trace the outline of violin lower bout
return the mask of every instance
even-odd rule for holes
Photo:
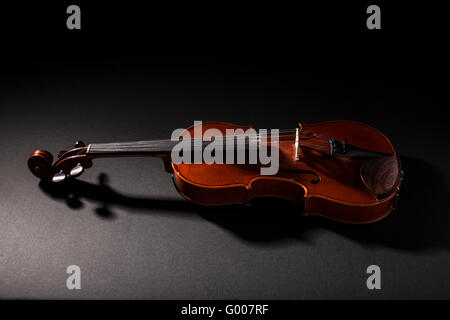
[[[297,203],[299,207],[303,209],[301,213],[306,216],[311,215],[315,215],[341,222],[355,224],[365,224],[375,222],[384,218],[395,208],[398,194],[393,194],[383,199],[367,204],[353,204],[334,201],[326,198],[314,195],[310,196],[305,196],[305,191],[303,187],[288,179],[273,178],[263,177],[254,179],[249,186],[241,185],[231,185],[224,187],[205,187],[197,185],[183,179],[180,175],[174,174],[173,179],[178,192],[186,199],[190,201],[201,205],[214,206],[237,204],[250,205],[250,201],[255,198],[264,197],[274,197],[283,198]]]

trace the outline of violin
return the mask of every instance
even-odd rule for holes
[[[28,167],[35,176],[42,180],[57,183],[81,175],[85,169],[92,167],[93,161],[98,158],[129,157],[157,157],[162,159],[166,171],[172,176],[176,189],[184,198],[197,204],[210,206],[236,204],[250,205],[252,199],[258,197],[280,197],[299,203],[299,213],[306,215],[316,215],[345,223],[362,224],[375,222],[385,217],[395,209],[403,176],[399,155],[387,137],[371,126],[360,122],[339,120],[309,124],[299,123],[295,129],[279,130],[278,134],[257,132],[252,126],[243,126],[219,122],[209,122],[187,127],[176,139],[125,142],[111,143],[94,143],[87,145],[80,141],[75,142],[75,148],[59,152],[54,163],[52,153],[40,149],[33,152],[28,159]],[[276,155],[276,170],[269,174],[263,174],[263,170],[268,168],[268,162],[261,159],[246,161],[250,152],[265,147],[270,148],[270,155]],[[175,148],[180,157],[187,159],[195,158],[195,154],[206,152],[218,161],[174,161]],[[226,161],[218,156],[219,151],[227,152]],[[185,149],[179,147],[181,141],[185,142]],[[241,149],[244,156],[239,159]],[[215,143],[216,149],[211,147]]]

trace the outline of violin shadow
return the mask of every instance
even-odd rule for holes
[[[260,242],[270,242],[290,238],[294,236],[299,236],[299,230],[306,229],[306,225],[299,213],[301,209],[290,201],[279,199],[256,199],[251,206],[235,205],[209,207],[196,205],[183,199],[156,199],[128,196],[118,192],[111,188],[107,183],[108,177],[103,173],[98,176],[99,183],[95,184],[69,178],[57,184],[44,181],[39,182],[40,189],[47,195],[54,199],[66,202],[67,206],[75,210],[83,208],[84,204],[82,200],[98,203],[95,213],[102,219],[115,219],[117,216],[111,208],[115,206],[125,208],[131,214],[167,214],[183,216],[190,215],[197,216],[228,229],[240,237],[249,241]]]
[[[40,181],[40,189],[49,196],[66,202],[71,209],[83,208],[83,199],[95,202],[100,206],[94,211],[100,218],[113,220],[116,216],[110,207],[117,206],[125,208],[131,213],[160,214],[170,213],[183,216],[190,215],[197,215],[228,230],[243,240],[263,244],[290,240],[294,238],[306,241],[312,237],[312,233],[329,230],[364,245],[382,246],[404,250],[416,250],[449,249],[450,241],[450,221],[448,200],[449,196],[446,182],[441,174],[430,165],[420,160],[402,157],[402,163],[405,176],[400,193],[400,198],[397,210],[381,221],[366,225],[347,225],[312,216],[302,217],[300,207],[287,200],[272,198],[255,199],[249,207],[238,205],[214,207],[199,206],[182,199],[155,199],[128,196],[120,193],[108,186],[106,174],[99,174],[99,185],[73,179],[57,184]]]
[[[449,203],[450,195],[447,181],[444,174],[429,164],[421,160],[401,156],[402,168],[405,173],[401,188],[397,209],[381,221],[372,224],[356,226],[332,223],[325,221],[321,226],[366,245],[378,245],[412,251],[417,250],[450,249],[450,207]]]

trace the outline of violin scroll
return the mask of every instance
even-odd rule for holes
[[[54,182],[61,182],[67,177],[76,177],[81,175],[84,171],[84,169],[92,167],[92,159],[86,155],[87,148],[83,142],[77,141],[75,144],[75,148],[68,151],[60,151],[57,155],[57,159],[53,165],[53,157],[51,153],[45,150],[35,150],[29,157],[28,162],[28,166],[31,172],[37,177],[42,180]]]
[[[54,175],[54,170],[52,167],[53,157],[51,153],[45,150],[35,150],[30,156],[28,160],[28,166],[32,173],[37,177],[42,180],[50,181]]]

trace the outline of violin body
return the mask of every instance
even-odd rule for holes
[[[280,152],[280,169],[275,176],[261,176],[258,165],[194,164],[172,164],[174,182],[180,194],[190,201],[203,205],[249,204],[251,199],[257,197],[277,197],[289,199],[303,206],[305,215],[318,215],[335,220],[348,223],[370,223],[381,219],[390,213],[394,207],[401,179],[400,161],[391,143],[381,132],[366,124],[349,121],[332,121],[313,124],[302,124],[303,130],[307,130],[337,139],[347,139],[348,143],[359,147],[393,155],[382,161],[362,158],[335,158],[312,149],[302,148],[302,159],[296,160],[295,155],[295,144],[279,144]],[[224,132],[228,128],[241,128],[245,130],[249,128],[226,123],[203,123],[203,129],[218,128]],[[316,176],[320,176],[320,182],[316,182]],[[193,130],[193,126],[187,130]]]
[[[279,171],[273,175],[260,175],[261,164],[237,164],[173,163],[168,152],[147,152],[146,155],[162,157],[167,171],[172,174],[175,185],[180,194],[188,200],[198,204],[211,206],[237,204],[249,205],[251,200],[258,197],[278,197],[288,199],[299,204],[299,214],[321,216],[341,222],[358,224],[375,222],[388,215],[395,207],[403,174],[398,154],[390,142],[381,132],[366,124],[350,121],[330,121],[312,124],[298,124],[303,132],[314,132],[315,136],[333,137],[333,141],[344,141],[357,150],[367,150],[381,156],[341,156],[337,153],[332,154],[297,143],[279,143]],[[83,145],[79,145],[74,149],[63,152],[53,166],[51,157],[47,151],[37,150],[30,156],[28,164],[31,171],[41,179],[48,180],[57,173],[62,177],[79,172],[75,168],[90,167],[94,158],[107,156],[109,153],[95,151]],[[210,128],[218,129],[226,136],[226,129],[241,129],[246,130],[251,127],[224,123],[212,122],[202,124],[203,132]],[[194,125],[185,130],[193,133]],[[118,154],[129,156],[119,149]],[[138,148],[132,151],[137,154]]]

